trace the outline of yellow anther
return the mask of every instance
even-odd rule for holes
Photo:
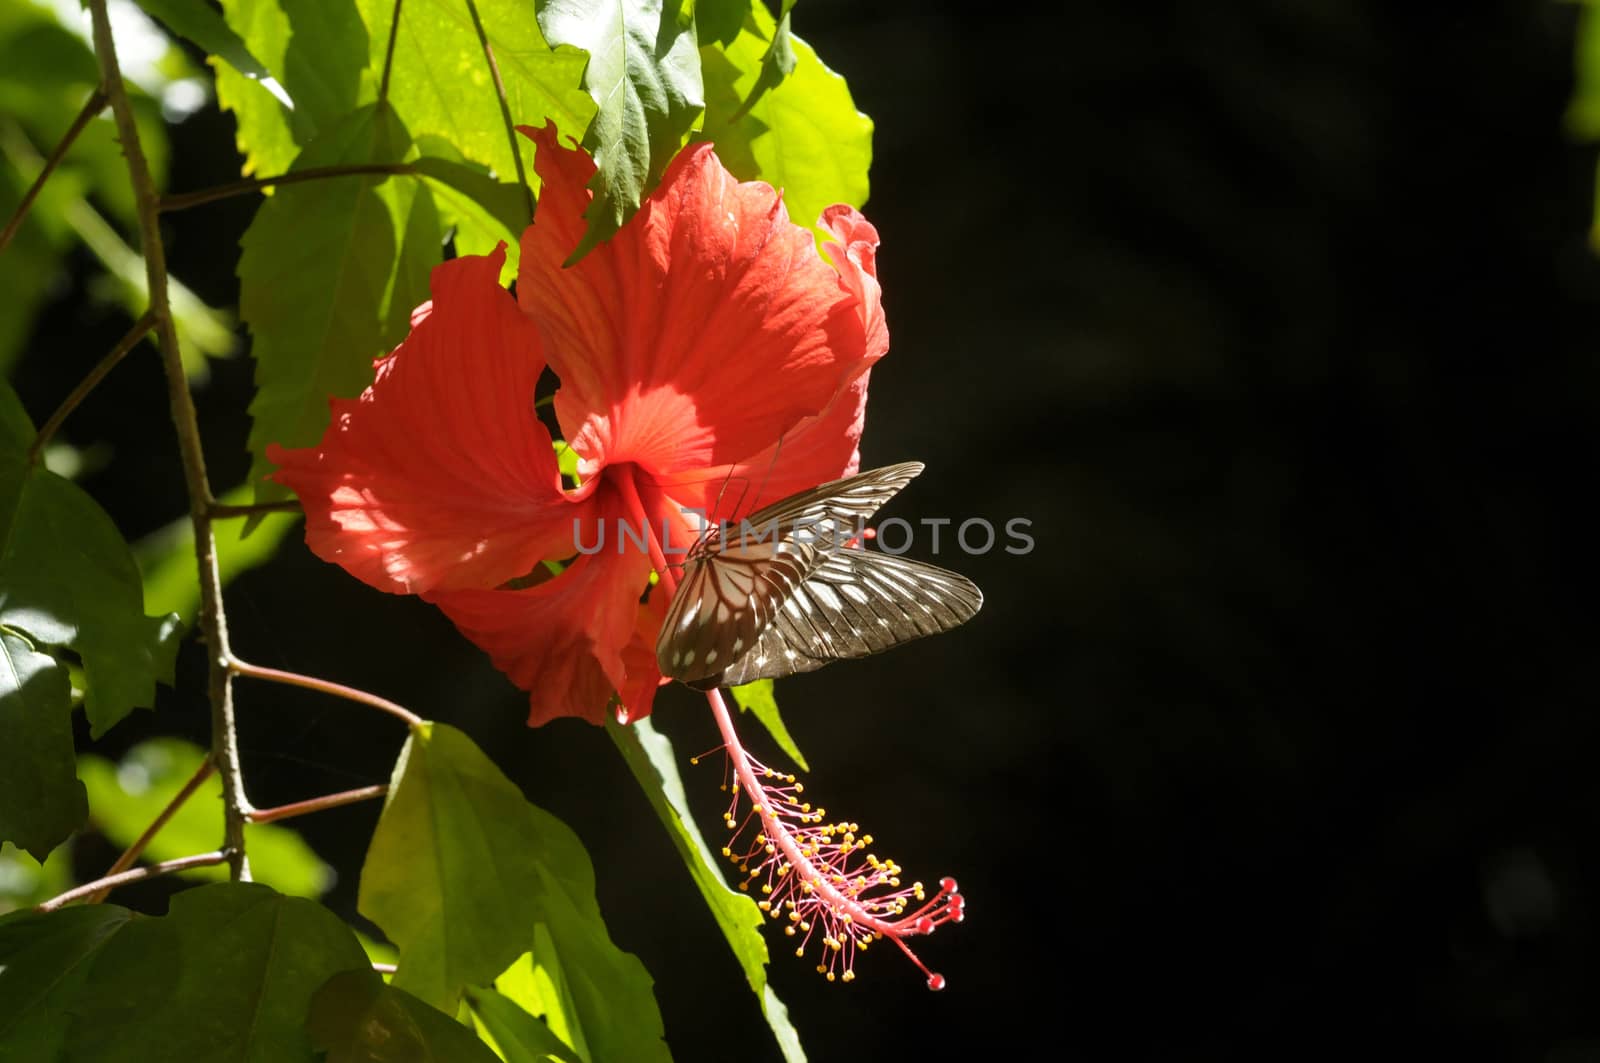
[[[828,971],[826,975],[827,980],[831,982],[835,981],[835,975],[833,971]]]
[[[763,884],[762,889],[763,894],[769,894],[773,891],[770,884]],[[768,902],[760,902],[765,906]]]
[[[842,976],[842,980],[847,983],[852,982],[855,978],[853,970],[846,970]]]
[[[791,925],[792,926],[785,927],[784,931],[786,935],[791,937],[795,935],[795,927]]]

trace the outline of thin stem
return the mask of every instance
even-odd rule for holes
[[[157,207],[160,212],[172,212],[242,195],[254,193],[271,186],[281,186],[347,176],[378,175],[409,175],[415,173],[414,167],[405,163],[361,163],[308,168],[270,176],[246,179],[191,192],[160,197]]]
[[[395,0],[393,14],[377,100],[380,107],[386,103],[393,63],[393,59],[401,18],[403,0]]]
[[[386,795],[388,791],[388,784],[377,784],[292,803],[268,809],[256,809],[250,815],[250,822],[255,823],[268,823],[369,800]]]
[[[60,163],[73,143],[90,121],[103,110],[107,102],[107,95],[97,86],[47,160],[32,184],[25,193],[9,221],[0,233],[0,252],[8,246],[47,180]]]
[[[223,781],[224,839],[220,852],[229,864],[231,880],[250,879],[244,836],[245,817],[250,808],[241,772],[228,662],[231,658],[215,543],[208,510],[215,500],[210,489],[195,408],[188,386],[169,302],[165,253],[159,226],[159,197],[147,164],[133,110],[119,66],[105,0],[87,0],[92,15],[94,47],[101,71],[103,88],[111,105],[137,206],[141,248],[145,257],[150,310],[154,314],[189,502],[201,596],[200,627],[208,652],[208,698],[211,710],[211,757]]]
[[[153,310],[147,310],[121,339],[113,350],[98,362],[62,402],[40,429],[28,452],[28,462],[36,462],[55,433],[69,416],[116,365],[155,327],[156,319]]]
[[[52,911],[79,899],[110,890],[137,881],[194,868],[209,866],[231,861],[234,854],[224,849],[185,857],[137,868],[106,876],[71,889],[38,905],[35,910],[42,912]]]
[[[291,499],[279,501],[245,504],[232,504],[214,503],[209,509],[210,517],[214,520],[278,513],[302,514],[302,508],[299,502]]]
[[[532,191],[526,174],[519,143],[504,84],[499,68],[474,0],[466,0],[466,5],[471,17],[492,77],[518,181],[523,186],[528,213],[531,218],[535,206]]]
[[[373,694],[330,681],[251,664],[237,659],[230,659],[228,665],[233,673],[244,677],[300,687],[328,694],[376,708],[402,720],[411,728],[421,727],[426,721],[399,705]]]
[[[213,762],[208,755],[201,763],[193,775],[161,811],[155,819],[121,855],[107,871],[105,877],[115,876],[133,866],[150,842],[174,815],[213,773],[215,769]],[[109,891],[109,886],[88,897],[87,903],[100,903]]]

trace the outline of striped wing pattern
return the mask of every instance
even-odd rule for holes
[[[814,670],[831,661],[864,657],[920,637],[944,632],[962,624],[977,613],[982,603],[981,590],[963,576],[931,565],[875,551],[848,549],[827,556],[784,601],[774,620],[762,630],[753,649],[724,671],[717,685],[735,686],[754,681]]]
[[[713,528],[686,556],[684,577],[670,605],[657,642],[657,659],[663,674],[700,688],[741,683],[812,670],[832,660],[861,657],[919,637],[954,628],[977,612],[982,599],[977,587],[960,575],[891,555],[845,547],[880,507],[924,468],[919,462],[907,462],[874,470],[807,490],[757,511],[724,538],[720,528]]]

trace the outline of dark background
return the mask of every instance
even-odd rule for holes
[[[877,122],[872,200],[893,352],[874,374],[864,464],[919,458],[930,468],[893,508],[899,516],[1030,517],[1038,548],[1027,557],[942,555],[985,588],[984,612],[957,633],[779,685],[788,725],[813,763],[808,790],[873,833],[913,877],[958,876],[971,914],[920,950],[951,985],[938,997],[888,948],[863,956],[855,985],[826,985],[774,935],[771,974],[815,1060],[1040,1058],[1127,1059],[1437,1055],[1494,1060],[1600,1061],[1600,749],[1590,582],[1600,269],[1588,248],[1595,154],[1563,133],[1577,6],[1556,3],[1098,2],[1035,18],[1001,7],[809,0],[795,21]],[[428,605],[374,593],[294,543],[228,592],[235,646],[246,658],[362,686],[467,729],[538,802],[573,825],[591,848],[612,933],[650,968],[678,1059],[776,1059],[755,1004],[673,851],[603,733],[577,722],[526,730],[526,701]],[[239,699],[251,797],[264,806],[386,778],[402,734],[380,715],[308,695],[246,684]],[[87,483],[132,539],[180,514],[184,502],[155,358],[128,365],[67,426],[70,442],[111,442],[116,461]],[[44,316],[40,345],[60,353],[22,366],[18,391],[40,418],[126,326],[73,288]],[[168,218],[173,270],[215,304],[234,305],[236,245],[255,203],[242,199]],[[220,363],[201,401],[215,484],[242,478],[251,363]],[[229,119],[211,107],[174,129],[174,191],[236,177]],[[342,878],[329,903],[353,915],[357,862],[378,810],[369,804],[298,822]],[[201,654],[188,647],[179,691],[107,738],[108,753],[158,730],[205,736]],[[660,697],[656,719],[686,753],[717,744],[702,701],[679,687]],[[704,830],[717,837],[715,768],[686,769]],[[99,873],[111,853],[83,845],[81,874]]]

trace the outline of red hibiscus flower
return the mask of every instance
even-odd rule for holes
[[[357,400],[333,400],[331,423],[319,445],[303,449],[268,448],[277,480],[295,490],[306,512],[308,546],[379,590],[420,595],[437,605],[531,697],[530,725],[568,714],[598,723],[615,694],[622,719],[644,717],[662,680],[652,652],[664,602],[641,603],[652,567],[650,555],[619,533],[643,528],[675,550],[688,545],[696,530],[688,508],[732,520],[776,498],[856,470],[870,367],[888,348],[875,267],[876,231],[856,210],[838,205],[823,213],[826,261],[768,184],[736,182],[706,143],[683,150],[631,222],[572,267],[562,267],[582,235],[593,161],[546,129],[531,131],[542,190],[534,222],[522,236],[516,299],[497,284],[505,252],[456,259],[434,269],[431,303],[417,309],[409,337],[377,365],[375,382]],[[534,410],[534,386],[547,365],[559,379],[553,411],[578,460],[580,487],[564,488],[549,433]],[[553,578],[541,563],[574,558]]]

